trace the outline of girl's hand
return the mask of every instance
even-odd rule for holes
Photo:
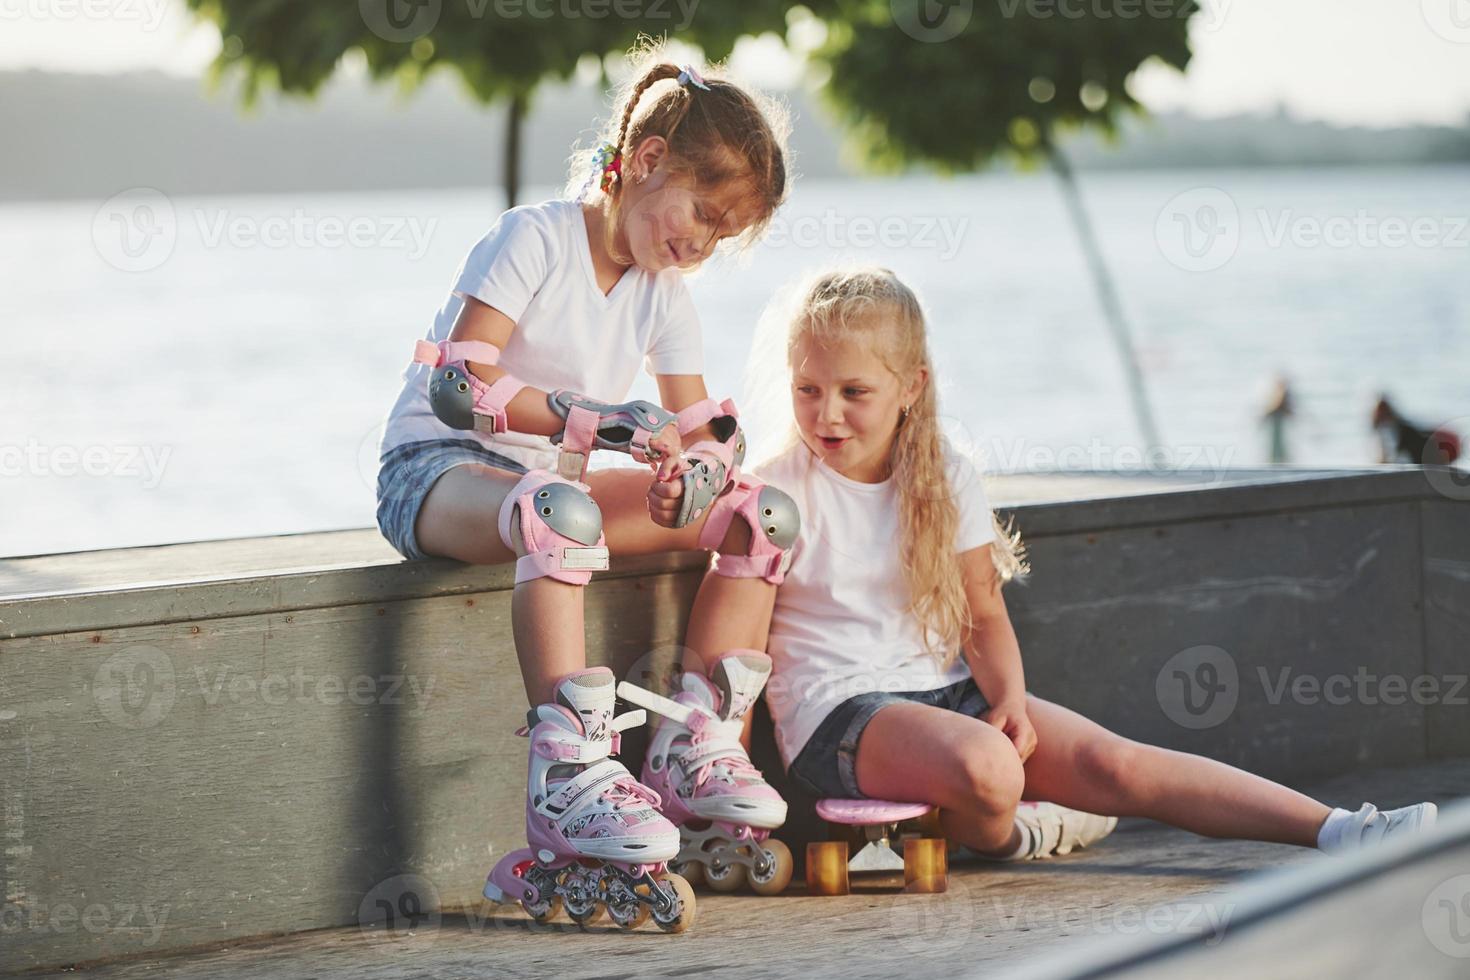
[[[676,427],[670,423],[648,442],[649,449],[661,454],[661,458],[654,464],[656,483],[664,483],[681,474],[684,468],[682,458],[682,442]]]
[[[675,479],[666,481],[655,479],[650,485],[647,496],[650,517],[657,525],[669,528],[674,528],[681,509],[683,490],[683,480]]]
[[[1036,749],[1037,737],[1027,714],[1024,699],[1013,702],[1002,702],[993,706],[982,715],[982,719],[1002,731],[1013,743],[1023,765]]]

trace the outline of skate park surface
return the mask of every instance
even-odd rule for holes
[[[510,735],[525,707],[509,639],[509,569],[399,560],[372,530],[0,560],[0,789],[4,803],[0,971],[113,977],[877,976],[1006,972],[1018,976],[1470,976],[1470,815],[1447,804],[1439,831],[1414,844],[1331,858],[1287,846],[1210,840],[1136,819],[1084,854],[1022,865],[956,865],[943,896],[868,888],[843,898],[808,898],[798,883],[778,898],[699,892],[698,920],[687,935],[532,923],[517,907],[492,908],[474,898],[494,857],[520,844],[525,742]],[[1033,690],[1135,738],[1240,764],[1348,808],[1470,798],[1470,691],[1456,686],[1470,670],[1470,501],[1461,477],[1407,467],[1362,472],[1290,470],[1163,475],[1069,474],[999,478],[991,494],[1027,535],[1036,571],[1028,585],[1007,591]],[[588,657],[626,676],[661,677],[672,662],[703,562],[696,554],[618,561],[587,590]],[[1166,690],[1168,678],[1204,663],[1226,667],[1225,701],[1191,715]],[[779,834],[796,852],[823,832],[805,801],[792,797],[792,818]],[[755,760],[772,772],[769,721],[757,720]],[[1418,696],[1382,684],[1400,677]]]

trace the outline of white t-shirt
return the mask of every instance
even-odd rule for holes
[[[545,390],[564,388],[610,403],[624,401],[642,363],[650,374],[702,374],[703,358],[698,318],[680,270],[670,269],[654,274],[633,266],[606,296],[597,285],[585,223],[580,206],[575,201],[557,200],[507,210],[466,257],[426,339],[435,343],[446,340],[468,295],[498,310],[517,323],[498,365],[528,385]],[[405,384],[388,418],[379,455],[405,443],[435,439],[476,439],[495,451],[541,467],[556,455],[548,437],[512,432],[492,436],[445,426],[433,413],[427,395],[428,366],[412,362],[403,375]]]
[[[789,767],[826,716],[846,698],[871,691],[930,691],[967,678],[970,671],[961,656],[945,669],[924,648],[920,623],[907,609],[909,594],[900,563],[898,495],[892,479],[872,485],[847,479],[823,463],[801,443],[755,470],[758,477],[790,494],[800,507],[801,525],[790,568],[778,591],[767,650],[775,666],[766,691],[784,764]],[[945,447],[950,484],[959,512],[957,553],[985,545],[996,538],[981,475],[971,461]]]

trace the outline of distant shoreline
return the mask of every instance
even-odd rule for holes
[[[228,90],[211,95],[201,81],[156,73],[91,75],[0,71],[0,129],[29,151],[0,155],[0,202],[103,200],[125,188],[154,187],[178,195],[269,194],[497,188],[501,181],[503,115],[500,107],[481,107],[467,100],[449,80],[439,78],[414,95],[403,99],[386,87],[339,79],[316,100],[271,96],[246,115]],[[1345,128],[1276,114],[1205,119],[1175,114],[1127,119],[1114,142],[1092,132],[1075,136],[1063,144],[1077,169],[1085,172],[1452,165],[1470,162],[1470,119],[1461,127]],[[602,92],[590,86],[570,85],[545,88],[533,103],[524,134],[523,172],[536,184],[562,183],[572,142],[580,133],[586,143],[606,108]],[[785,93],[797,122],[791,139],[796,171],[808,180],[859,177],[861,173],[841,152],[842,135],[817,98],[801,89]]]

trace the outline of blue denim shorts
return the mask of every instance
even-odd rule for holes
[[[414,532],[414,526],[423,502],[435,482],[446,472],[456,466],[472,463],[488,464],[518,475],[528,472],[527,467],[515,460],[489,450],[477,441],[468,439],[418,441],[402,445],[390,450],[381,457],[377,483],[377,523],[382,534],[395,549],[406,558],[419,559],[430,557],[419,548]]]
[[[842,702],[823,720],[790,767],[787,775],[807,792],[819,798],[869,799],[858,787],[855,767],[859,740],[865,728],[882,708],[895,703],[913,702],[944,708],[978,718],[990,707],[972,677],[947,686],[927,691],[901,692],[871,692],[857,695]]]

